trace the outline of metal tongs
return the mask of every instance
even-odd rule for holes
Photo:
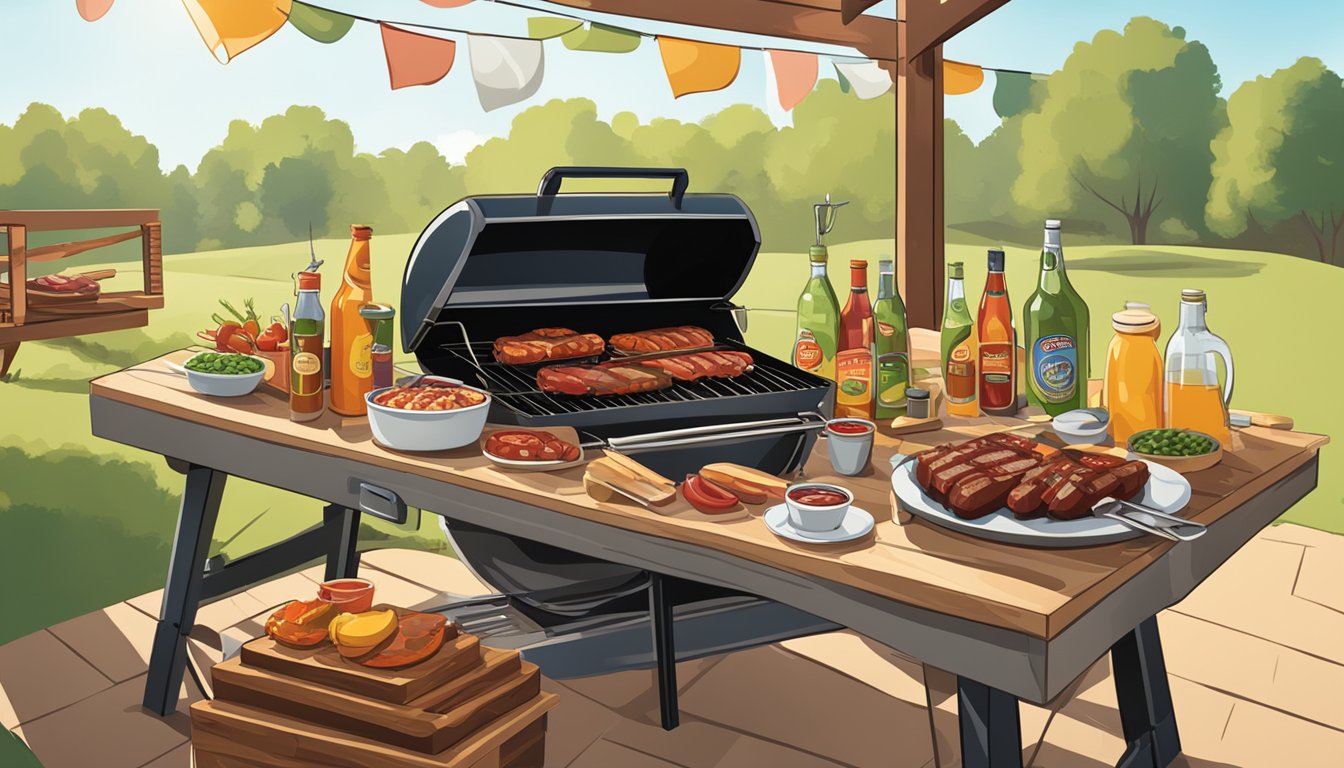
[[[1111,499],[1105,499],[1093,507],[1093,516],[1111,519],[1137,530],[1174,541],[1191,541],[1203,535],[1208,530],[1205,525],[1198,523],[1130,501]]]

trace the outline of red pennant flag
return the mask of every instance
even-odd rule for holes
[[[818,58],[816,54],[791,51],[769,50],[767,53],[773,69],[779,101],[782,108],[787,111],[791,110],[813,90],[818,78]]]
[[[438,8],[454,8],[463,6],[469,4],[473,0],[420,0],[426,4]]]
[[[381,32],[388,68],[391,88],[395,90],[403,87],[434,84],[448,74],[454,64],[456,43],[452,40],[417,33],[380,23]]]
[[[91,22],[96,21],[106,14],[114,0],[76,0],[77,9],[81,17],[85,20]]]

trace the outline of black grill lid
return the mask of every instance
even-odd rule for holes
[[[739,198],[728,194],[685,194],[689,174],[683,169],[562,167],[547,171],[536,195],[469,196],[440,213],[420,235],[406,264],[401,298],[402,336],[407,351],[414,351],[445,312],[474,307],[532,306],[665,301],[718,303],[734,294],[748,275],[760,245],[759,229],[751,212]],[[563,178],[668,178],[674,182],[668,194],[556,194]]]

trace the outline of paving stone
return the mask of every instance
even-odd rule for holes
[[[1293,587],[1294,596],[1344,614],[1344,537],[1335,536],[1339,541],[1339,546],[1307,546],[1304,552],[1303,559]]]
[[[843,630],[784,641],[778,644],[785,649],[810,659],[898,699],[922,707],[926,701],[922,665],[917,661],[888,647],[847,630]]]
[[[802,657],[771,645],[727,656],[681,697],[682,710],[700,718],[854,766],[889,764],[897,751],[912,765],[921,765],[933,757],[926,710],[898,700]]]
[[[157,622],[125,603],[117,603],[106,608],[52,626],[48,630],[115,683],[146,672],[154,634]]]
[[[683,713],[679,727],[672,731],[664,731],[659,724],[622,720],[602,736],[604,740],[611,741],[689,768],[753,768],[766,765],[772,768],[820,767],[841,765],[821,757],[799,751],[791,747],[756,738]],[[888,765],[899,766],[904,765],[898,760]]]
[[[599,740],[568,764],[570,768],[613,768],[617,766],[624,768],[679,768],[674,764],[606,740]],[[549,758],[546,765],[550,765]]]
[[[570,678],[562,681],[565,686],[576,691],[627,718],[640,719],[651,722],[659,718],[659,708],[655,669],[633,670],[581,678]],[[677,663],[678,692],[683,693],[706,671],[724,657],[707,658]]]
[[[293,600],[313,600],[317,598],[317,590],[311,580],[296,572],[263,583],[248,589],[246,593],[257,601],[268,612]]]
[[[1180,614],[1165,612],[1159,619],[1167,665],[1170,673],[1235,696],[1248,699],[1344,731],[1344,693],[1344,667],[1295,650]]]
[[[1344,732],[1320,726],[1247,700],[1234,698],[1195,683],[1177,679],[1172,682],[1172,690],[1185,753],[1192,768],[1220,768],[1225,765],[1243,768],[1338,768],[1344,749]]]
[[[489,594],[495,591],[477,578],[464,563],[455,557],[417,550],[394,548],[368,551],[361,554],[361,566],[370,566],[395,575],[438,593],[444,593],[457,597],[469,597]]]
[[[1171,610],[1208,621],[1339,663],[1344,664],[1344,613],[1292,596],[1292,584],[1307,551],[1305,546],[1263,539],[1253,539],[1184,600]]]
[[[136,768],[186,742],[191,734],[187,706],[200,695],[184,684],[176,711],[164,718],[141,708],[145,679],[144,675],[129,679],[64,708],[23,725],[21,735],[45,768],[86,768],[91,765],[106,768]]]
[[[542,689],[559,695],[559,702],[548,714],[548,725],[546,741],[546,766],[566,766],[603,736],[605,732],[622,719],[607,708],[548,678],[543,678]]]
[[[156,621],[159,618],[163,596],[164,589],[159,589],[152,592],[141,595],[128,599],[124,602],[140,611]]]
[[[12,641],[0,647],[0,723],[9,730],[111,687],[110,680],[45,629]]]
[[[1305,546],[1332,549],[1340,554],[1344,554],[1344,535],[1334,533],[1291,523],[1286,523],[1270,527],[1258,533],[1256,537],[1280,542],[1300,544]]]
[[[145,764],[142,768],[190,768],[192,764],[191,743],[185,743],[171,750],[167,753]]]

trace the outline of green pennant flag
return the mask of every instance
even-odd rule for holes
[[[836,66],[835,71],[839,84],[842,93],[849,93],[851,88],[849,81],[841,71]]]
[[[628,53],[638,49],[642,37],[636,32],[598,23],[593,23],[589,26],[577,28],[563,35],[562,40],[567,49],[579,51],[615,53]]]
[[[1004,119],[1020,114],[1032,106],[1031,90],[1034,79],[1030,73],[995,71],[996,82],[993,97],[993,106],[997,114]]]
[[[560,37],[583,27],[583,22],[573,19],[557,17],[529,17],[528,22],[528,38],[543,40]]]
[[[289,23],[305,35],[318,42],[326,44],[333,43],[343,38],[351,28],[355,20],[353,17],[327,9],[314,7],[295,0],[292,4],[288,19]]]

